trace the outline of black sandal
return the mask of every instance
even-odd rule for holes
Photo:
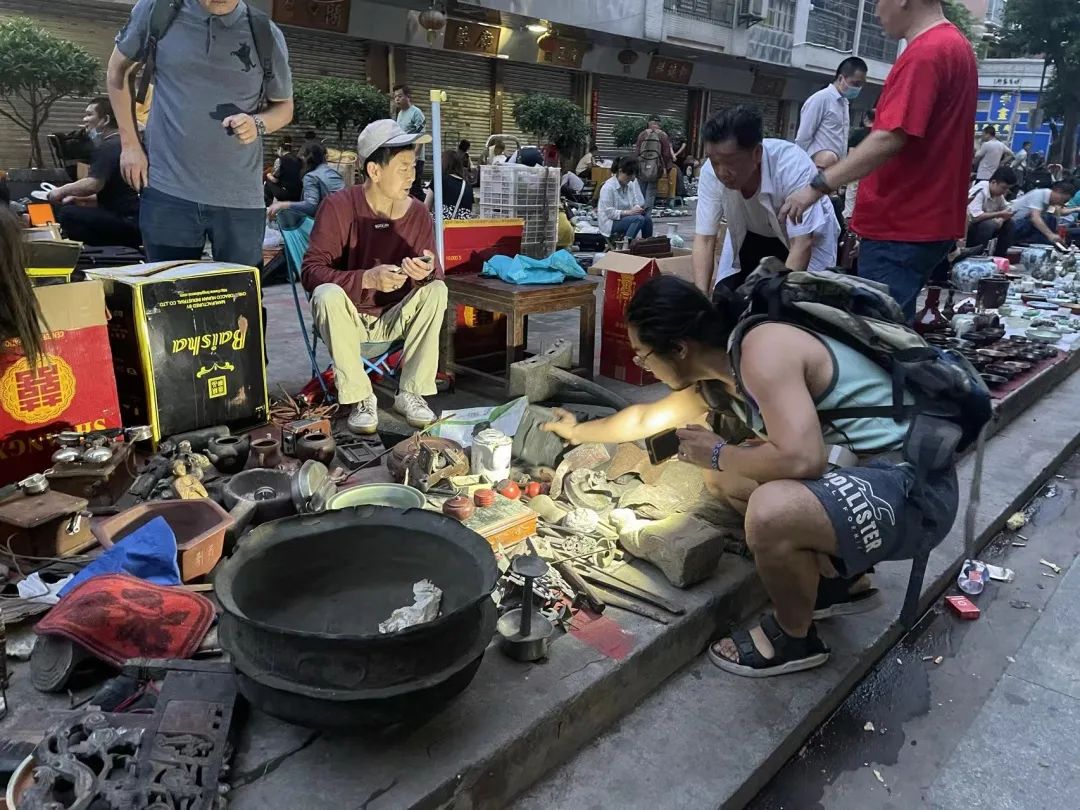
[[[820,577],[813,616],[814,621],[840,616],[853,615],[873,610],[881,606],[884,601],[878,589],[872,586],[856,592],[850,590],[862,577],[874,572],[872,567],[870,570],[850,578],[840,577],[832,578]]]
[[[765,658],[757,648],[749,630],[736,630],[729,636],[738,649],[739,661],[733,661],[719,652],[719,641],[712,644],[708,651],[709,658],[715,665],[728,672],[746,677],[761,678],[811,669],[826,663],[831,651],[818,636],[815,627],[812,623],[805,638],[799,638],[788,635],[780,627],[772,613],[762,617],[760,627],[774,648],[773,658]]]

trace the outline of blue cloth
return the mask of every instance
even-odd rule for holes
[[[931,273],[955,245],[955,240],[919,243],[863,239],[860,243],[858,263],[858,276],[886,284],[892,295],[900,306],[909,324],[914,320],[916,299]]]
[[[147,259],[151,262],[201,259],[207,237],[210,241],[214,261],[240,264],[250,266],[260,266],[262,262],[262,246],[266,223],[265,208],[228,208],[187,201],[164,193],[153,188],[147,188],[142,191],[139,222]]]
[[[484,263],[482,276],[491,277],[496,276],[507,283],[516,284],[561,284],[565,278],[583,279],[586,274],[569,251],[562,249],[545,259],[535,259],[519,254],[512,259],[508,256],[496,255]]]
[[[179,585],[181,581],[177,557],[178,550],[174,533],[165,519],[159,516],[133,531],[88,565],[71,580],[59,593],[61,597],[82,583],[96,576],[113,573],[126,573],[158,585]]]

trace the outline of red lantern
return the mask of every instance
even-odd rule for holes
[[[421,12],[418,18],[419,23],[427,32],[427,37],[429,42],[433,42],[437,32],[441,31],[445,28],[447,19],[445,14],[437,8],[433,6]]]
[[[549,54],[555,52],[558,46],[558,38],[549,33],[543,35],[538,39],[537,44],[541,51]]]
[[[622,49],[617,55],[617,59],[623,66],[623,73],[629,73],[631,66],[638,60],[639,56],[636,52],[631,49]]]

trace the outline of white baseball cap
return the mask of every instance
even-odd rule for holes
[[[357,152],[362,164],[376,151],[383,146],[392,147],[431,143],[432,139],[430,135],[424,134],[406,133],[393,119],[382,119],[373,122],[366,126],[359,135],[357,143]]]

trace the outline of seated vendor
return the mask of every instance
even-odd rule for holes
[[[1014,227],[1013,220],[1015,213],[1009,206],[1004,194],[1017,182],[1017,174],[1011,167],[999,167],[988,180],[978,182],[969,190],[968,225],[966,240],[967,247],[972,248],[987,245],[991,239],[996,239],[994,255],[1000,257],[1006,257],[1013,240]]]
[[[84,127],[94,146],[87,177],[54,189],[48,195],[49,202],[58,207],[56,217],[65,237],[91,246],[122,246],[137,249],[141,244],[139,225],[139,194],[124,181],[120,169],[121,141],[110,101],[104,96],[92,100],[87,107],[83,119]]]
[[[435,394],[440,332],[447,304],[447,290],[434,252],[435,242],[432,218],[423,203],[408,196],[415,176],[415,145],[431,142],[430,135],[407,133],[392,120],[386,119],[370,123],[359,135],[357,147],[366,182],[329,195],[319,209],[302,266],[302,284],[310,292],[315,325],[334,359],[339,402],[353,407],[347,423],[351,432],[372,435],[378,427],[377,401],[361,360],[363,344],[404,340],[395,409],[414,428],[426,427],[436,418],[423,397]]]
[[[1012,204],[1015,242],[1022,244],[1053,244],[1065,242],[1056,231],[1057,219],[1055,215],[1050,213],[1050,209],[1062,206],[1069,200],[1075,191],[1073,186],[1066,182],[1056,182],[1049,188],[1040,188],[1034,189],[1018,197]]]
[[[611,177],[601,187],[597,209],[599,229],[603,235],[612,239],[626,238],[632,241],[640,237],[649,238],[653,236],[653,224],[650,214],[646,209],[644,197],[638,179],[639,163],[636,157],[627,157],[620,160]]]

